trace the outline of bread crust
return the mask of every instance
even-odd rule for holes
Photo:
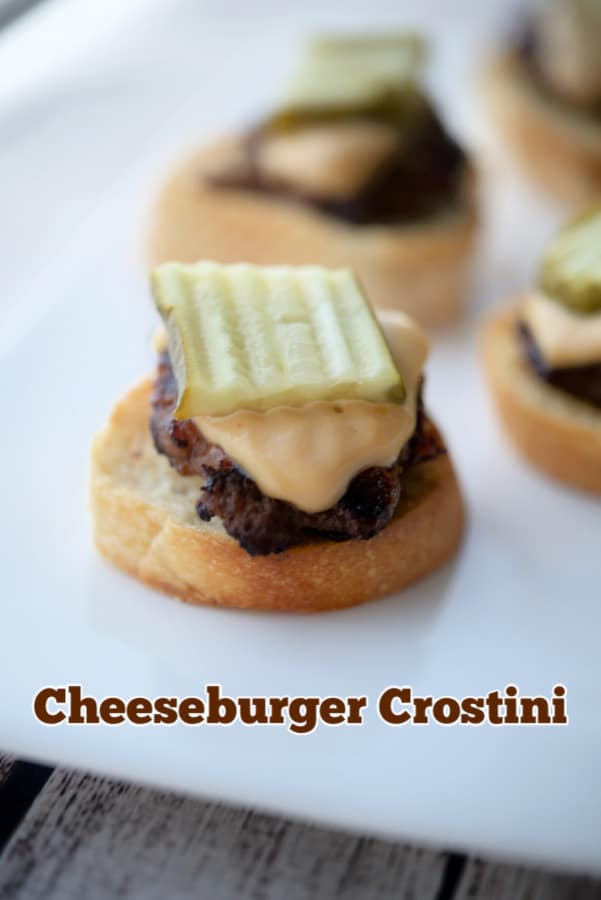
[[[415,225],[385,226],[358,226],[345,223],[304,204],[247,190],[214,188],[202,176],[227,162],[240,160],[241,140],[235,137],[214,141],[196,152],[178,166],[161,191],[152,218],[148,241],[148,255],[152,264],[172,260],[190,262],[203,258],[229,263],[242,260],[259,264],[318,264],[332,267],[349,266],[358,273],[373,304],[378,307],[402,309],[427,327],[445,324],[458,317],[463,304],[469,259],[476,234],[477,220],[473,198],[475,180],[472,172],[466,176],[465,201],[454,211]]]
[[[542,93],[514,53],[504,53],[492,59],[486,69],[482,81],[486,105],[506,138],[511,148],[530,176],[552,195],[573,207],[583,206],[601,195],[601,122],[597,123],[578,112],[562,105]]]
[[[277,555],[250,557],[216,522],[202,523],[195,512],[201,484],[200,477],[178,475],[154,448],[148,427],[151,380],[147,379],[133,388],[115,407],[105,428],[96,437],[92,448],[90,494],[95,543],[101,553],[115,565],[156,588],[190,603],[300,612],[331,610],[352,606],[399,590],[444,564],[457,550],[463,529],[464,511],[460,490],[450,461],[447,455],[415,467],[397,515],[387,527],[371,540],[325,541],[294,548]]]
[[[487,377],[503,423],[518,449],[528,460],[553,478],[584,490],[601,494],[601,411],[551,386],[536,374],[525,360],[516,329],[516,305],[489,318],[482,332],[481,350]]]

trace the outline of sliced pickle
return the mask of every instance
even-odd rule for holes
[[[397,89],[414,86],[420,82],[426,51],[426,43],[416,35],[407,33],[384,35],[332,35],[315,38],[306,45],[299,70],[299,74],[317,72],[337,72],[340,79],[343,74],[347,74],[349,94],[363,79]],[[329,85],[322,85],[322,91],[327,95]]]
[[[424,45],[415,35],[391,35],[366,37],[325,37],[317,39],[309,44],[283,98],[281,108],[270,124],[273,129],[284,129],[349,116],[371,117],[394,123],[405,120],[422,107],[424,102],[419,86]]]
[[[337,53],[349,56],[353,54],[367,55],[373,53],[381,56],[387,53],[394,55],[395,59],[405,63],[412,71],[422,63],[426,54],[426,43],[422,37],[415,33],[403,31],[392,33],[353,33],[323,34],[313,38],[306,44],[306,54],[317,56],[323,54],[333,55]]]
[[[263,127],[265,132],[277,134],[291,132],[297,129],[348,120],[350,118],[365,119],[389,125],[401,129],[412,125],[431,109],[427,100],[419,90],[408,87],[402,90],[382,90],[370,96],[366,94],[360,103],[357,97],[351,98],[343,105],[328,105],[324,102],[310,106],[306,105],[297,107],[285,105],[272,115]]]
[[[546,294],[574,311],[584,314],[598,312],[601,308],[601,206],[580,216],[562,229],[550,245],[541,267],[540,280],[541,285]]]
[[[354,275],[347,269],[330,270],[318,267],[257,266],[246,264],[223,265],[204,261],[189,265],[167,262],[152,272],[152,287],[156,305],[167,329],[171,359],[178,386],[178,404],[174,415],[179,418],[207,415],[223,416],[240,409],[260,411],[283,405],[296,406],[319,400],[362,399],[377,402],[402,402],[406,391],[382,332]]]

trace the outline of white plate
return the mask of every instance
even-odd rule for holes
[[[130,580],[100,561],[91,545],[86,506],[87,453],[91,436],[127,385],[153,364],[148,341],[155,322],[136,245],[139,219],[160,161],[194,133],[259,106],[269,69],[299,23],[270,23],[267,4],[258,5],[257,39],[248,43],[243,20],[228,32],[214,5],[156,4],[138,31],[145,39],[114,38],[71,77],[45,84],[0,115],[0,163],[5,201],[0,211],[4,244],[0,360],[3,400],[1,565],[3,592],[0,668],[0,742],[7,751],[390,836],[587,869],[601,869],[600,597],[599,502],[551,484],[521,464],[500,435],[484,395],[475,357],[475,319],[436,339],[428,384],[429,403],[444,427],[467,492],[471,518],[464,547],[456,562],[401,596],[342,613],[311,617],[279,616],[185,607]],[[197,693],[216,681],[230,694],[368,695],[372,704],[363,727],[321,728],[305,737],[274,727],[43,727],[32,718],[31,699],[43,685],[78,683],[97,697]],[[568,686],[570,724],[566,727],[389,727],[378,721],[374,703],[384,686],[410,684],[418,694],[480,694],[516,682],[523,693],[548,693],[557,681]],[[496,216],[483,248],[476,311],[522,284],[557,215],[500,172],[486,203]],[[463,61],[476,39],[452,37],[448,58]],[[326,15],[303,3],[303,15],[317,23]],[[266,52],[276,34],[283,35],[276,54]],[[204,57],[191,52],[202,37]],[[362,15],[351,4],[347,22]],[[227,45],[229,65],[218,67]]]

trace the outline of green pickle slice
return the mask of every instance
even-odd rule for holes
[[[247,264],[225,265],[204,261],[194,264],[166,263],[157,267],[151,274],[153,297],[167,329],[171,359],[178,386],[178,403],[175,414],[179,419],[202,415],[224,416],[240,409],[262,411],[281,405],[297,406],[320,400],[361,399],[376,402],[402,402],[406,396],[402,379],[396,367],[380,327],[353,273],[346,269],[329,270],[321,267],[258,266]]]
[[[419,85],[426,45],[416,36],[412,34],[360,36],[324,36],[309,43],[282,99],[280,110],[272,119],[270,127],[275,130],[284,130],[317,122],[351,116],[368,116],[394,124],[413,116],[425,103]]]
[[[601,310],[601,205],[575,219],[562,229],[550,245],[542,263],[540,275],[540,284],[544,291],[552,298],[574,311],[583,314],[591,314]]]

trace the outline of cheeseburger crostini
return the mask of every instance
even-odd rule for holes
[[[571,222],[551,244],[541,267],[539,283],[508,308],[492,317],[483,332],[483,358],[491,388],[505,426],[520,451],[532,462],[554,478],[585,490],[601,493],[601,211],[601,207]]]
[[[275,610],[314,611],[346,607],[397,591],[442,565],[457,551],[465,516],[459,488],[442,436],[423,406],[423,367],[428,347],[423,331],[403,312],[384,312],[381,327],[350,270],[201,262],[190,265],[170,263],[159,266],[152,275],[154,299],[166,327],[156,340],[157,372],[134,387],[117,405],[92,449],[91,500],[96,545],[104,556],[139,579],[188,602]]]
[[[512,45],[492,59],[485,74],[485,102],[513,150],[532,178],[559,199],[575,207],[581,206],[595,196],[601,196],[601,4],[596,0],[542,0],[533,6]]]
[[[421,84],[424,47],[418,37],[402,35],[362,37],[323,37],[308,44],[278,108],[253,128],[204,146],[177,168],[160,193],[151,224],[149,251],[153,264],[171,259],[190,261],[206,257],[229,263],[241,259],[260,264],[316,264],[351,267],[358,273],[375,307],[405,310],[424,325],[444,324],[457,316],[463,300],[468,263],[476,232],[475,175],[467,155],[447,131]]]

